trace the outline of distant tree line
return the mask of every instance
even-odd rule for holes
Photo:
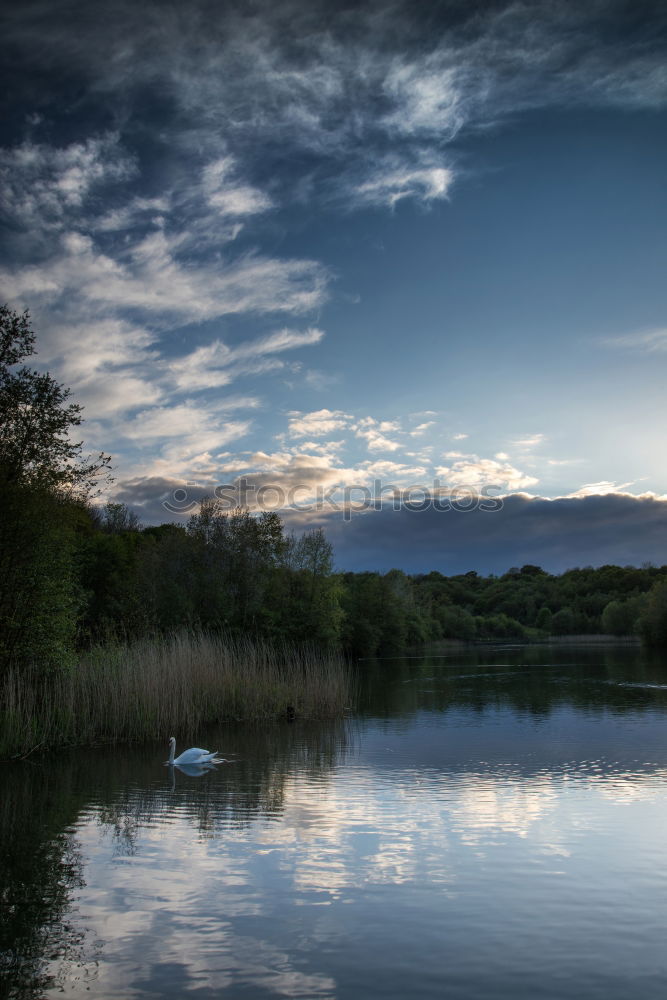
[[[535,565],[525,565],[498,576],[482,576],[473,571],[449,577],[437,572],[409,576],[397,569],[386,573],[343,574],[343,605],[347,613],[343,628],[346,645],[353,650],[371,649],[376,655],[395,652],[410,646],[442,639],[480,640],[545,638],[551,636],[606,633],[620,637],[641,636],[650,645],[667,645],[667,566],[578,568],[553,576]]]
[[[82,647],[105,641],[143,637],[188,628],[257,635],[271,639],[341,646],[352,655],[389,655],[440,639],[487,640],[605,632],[620,636],[641,634],[648,643],[667,646],[667,567],[574,569],[555,577],[530,564],[498,576],[428,574],[409,576],[397,569],[384,573],[335,573],[333,550],[321,529],[291,536],[277,513],[224,512],[216,499],[207,499],[187,523],[144,527],[125,504],[95,505],[95,494],[108,469],[108,456],[86,457],[73,433],[81,422],[81,409],[69,400],[69,390],[24,363],[36,351],[28,314],[20,315],[0,306],[0,483],[3,507],[0,523],[0,672],[13,666],[45,672],[69,666]]]

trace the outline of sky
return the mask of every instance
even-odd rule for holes
[[[110,495],[131,505],[147,523],[186,519],[204,494],[245,501],[254,510],[278,507],[290,527],[325,526],[340,568],[499,572],[532,561],[556,571],[580,564],[667,562],[667,466],[664,457],[667,338],[667,8],[660,2],[342,2],[73,2],[29,0],[3,13],[0,298],[16,309],[29,308],[38,342],[37,364],[53,373],[84,407],[86,449],[111,453],[114,479]]]

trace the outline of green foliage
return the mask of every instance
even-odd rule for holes
[[[41,373],[21,363],[35,353],[35,339],[27,313],[20,315],[0,305],[0,485],[3,497],[3,514],[0,533],[0,674],[15,665],[25,670],[48,672],[68,666],[72,662],[79,591],[76,576],[76,528],[85,500],[109,460],[103,454],[93,461],[82,458],[81,443],[74,442],[70,434],[81,422],[81,407],[69,402],[70,391],[57,383],[48,373]]]
[[[94,460],[82,458],[82,442],[73,442],[70,432],[82,422],[81,407],[69,401],[70,390],[60,385],[47,373],[41,373],[20,363],[35,353],[35,338],[27,311],[20,315],[4,305],[0,307],[0,478],[3,485],[12,484],[29,485],[40,488],[58,488],[84,497],[88,495],[108,463],[108,456],[100,455]]]
[[[516,620],[501,612],[501,613],[485,617],[479,617],[476,619],[477,637],[487,639],[521,638],[526,634],[525,628]]]
[[[334,644],[339,640],[343,615],[341,604],[342,588],[340,578],[333,574],[333,549],[320,528],[303,534],[300,538],[291,537],[286,540],[281,555],[280,571],[275,578],[275,585],[272,591],[270,605],[274,626],[280,634],[293,641],[314,641],[324,645]]]
[[[224,626],[247,631],[260,631],[268,591],[275,571],[279,566],[285,547],[282,522],[276,513],[264,513],[255,518],[247,509],[239,508],[230,514],[224,512],[221,502],[213,498],[203,499],[199,512],[191,517],[186,530],[195,547],[200,587],[198,595],[203,625],[213,627]]]
[[[440,627],[440,638],[459,639],[469,641],[477,638],[477,619],[466,609],[454,605],[444,606],[438,617],[438,623]]]
[[[245,508],[226,513],[216,499],[206,499],[185,528],[174,524],[141,529],[129,511],[120,504],[107,505],[90,534],[81,540],[80,579],[85,606],[81,616],[80,634],[90,642],[108,639],[130,639],[186,627],[270,637],[276,639],[332,645],[338,641],[342,620],[340,579],[332,572],[333,552],[321,529],[296,537],[286,537],[281,519],[272,512],[255,517]]]
[[[667,648],[667,579],[655,584],[649,593],[645,608],[640,619],[640,628],[643,639],[648,645],[660,648]]]
[[[498,577],[482,577],[473,572],[450,578],[436,572],[411,577],[396,569],[385,573],[334,573],[332,547],[320,529],[298,537],[287,536],[276,514],[252,515],[245,509],[226,514],[215,500],[206,501],[184,529],[172,524],[137,530],[125,510],[112,510],[112,530],[106,513],[83,545],[82,585],[87,597],[84,633],[98,639],[108,635],[131,637],[182,627],[200,626],[299,642],[312,641],[326,646],[338,643],[355,656],[391,656],[427,642],[444,639],[469,640],[589,633],[633,634],[651,586],[667,576],[667,569],[606,567],[571,571],[555,577],[530,564]]]
[[[575,619],[575,615],[571,607],[567,606],[562,608],[552,616],[552,633],[555,635],[565,635],[572,634],[576,631]]]
[[[421,631],[421,624],[415,615],[411,580],[398,571],[392,571],[384,576],[377,573],[343,574],[343,607],[345,614],[342,637],[345,647],[353,654],[370,656],[376,655],[385,656],[401,653],[407,647],[409,629]]]
[[[647,602],[646,595],[638,595],[624,600],[610,601],[605,607],[602,614],[601,621],[603,631],[617,636],[629,636],[636,635],[639,631],[641,616]]]
[[[48,490],[15,484],[6,487],[3,499],[3,515],[0,527],[0,663],[4,671],[12,664],[33,671],[37,669],[48,672],[69,666],[73,659],[77,609],[74,567],[75,530],[79,512],[75,506]]]
[[[483,577],[474,572],[448,577],[438,572],[410,577],[394,569],[384,576],[377,574],[345,574],[343,578],[344,593],[342,599],[345,615],[341,637],[347,649],[357,655],[392,655],[413,645],[438,639],[485,640],[552,635],[584,634],[611,631],[616,634],[632,634],[646,600],[646,595],[657,579],[667,578],[667,569],[604,566],[598,569],[575,569],[554,577],[537,566],[528,564],[520,568],[513,568],[501,577]]]
[[[138,581],[140,538],[136,532],[108,532],[103,525],[102,530],[95,530],[80,541],[79,577],[84,603],[80,617],[80,634],[94,640],[102,637],[112,638],[140,633],[149,622]]]
[[[551,610],[547,607],[541,607],[536,617],[535,622],[536,627],[547,634],[551,634],[553,629],[553,616]]]

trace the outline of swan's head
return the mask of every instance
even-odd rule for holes
[[[176,742],[175,737],[171,736],[169,739],[169,746],[175,748]]]

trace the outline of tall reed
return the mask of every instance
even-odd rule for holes
[[[0,757],[25,753],[35,747],[92,743],[96,741],[165,738],[175,732],[191,732],[204,724],[224,719],[269,719],[286,713],[312,718],[340,715],[352,698],[349,670],[340,655],[310,648],[269,643],[261,640],[197,633],[179,633],[165,637],[138,641],[130,644],[100,646],[89,652],[73,669],[36,681],[23,674],[10,672],[0,684]]]

